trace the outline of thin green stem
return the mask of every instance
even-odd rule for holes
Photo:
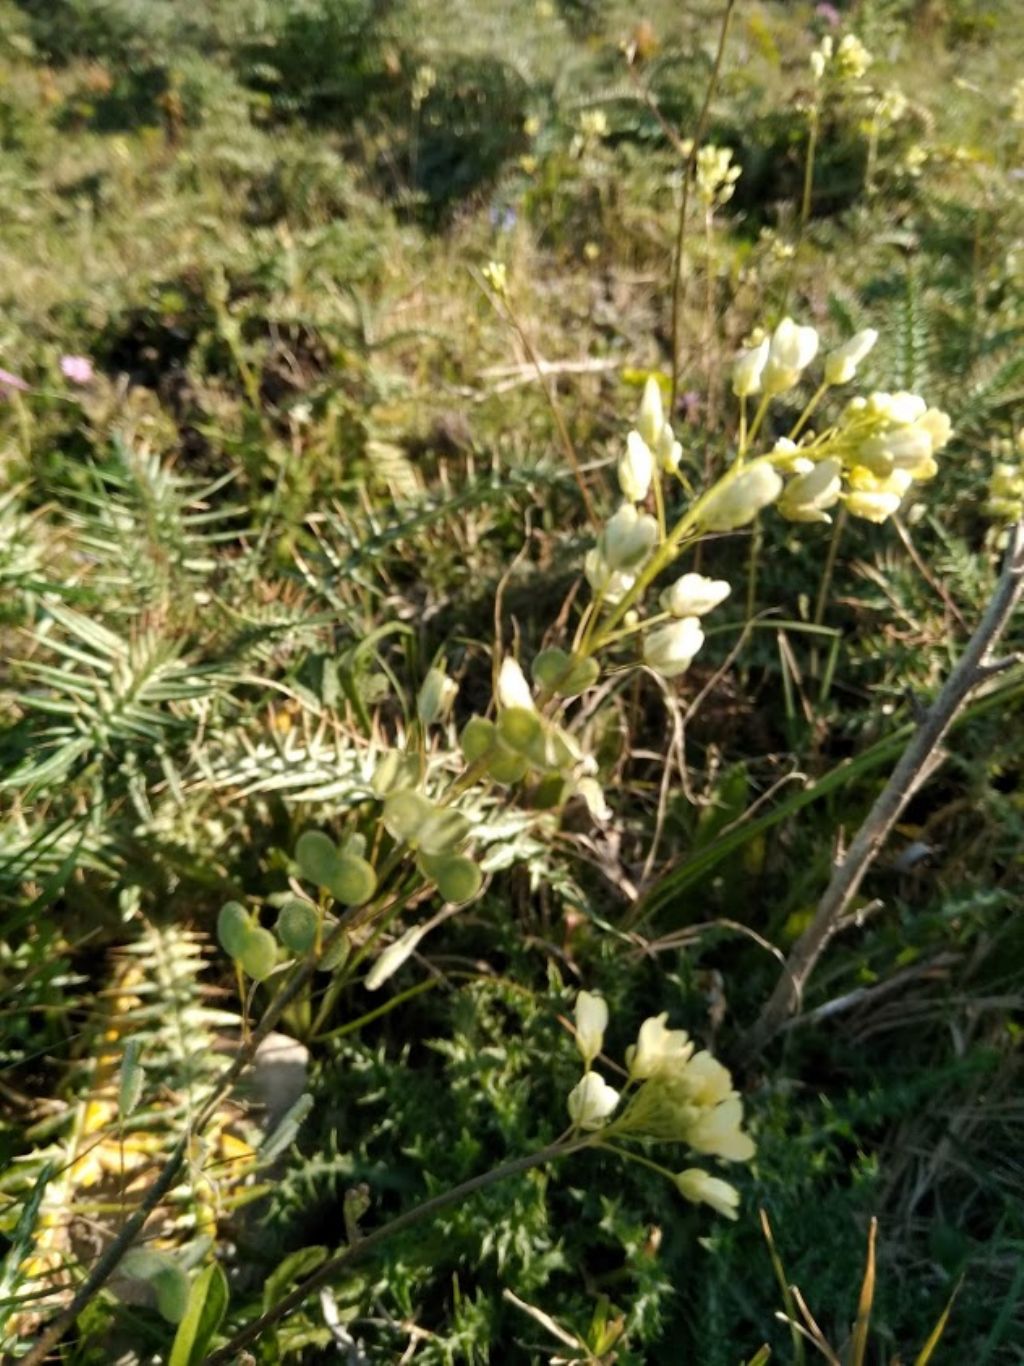
[[[755,439],[766,414],[773,395],[766,393],[762,396],[756,411],[747,436],[747,445],[749,446]]]
[[[828,380],[823,380],[789,433],[789,440],[796,440],[830,386]]]
[[[391,1220],[327,1260],[319,1268],[259,1317],[239,1331],[222,1347],[206,1358],[208,1366],[229,1362],[244,1348],[258,1339],[267,1330],[304,1302],[308,1296],[346,1271],[395,1235],[450,1206],[458,1203],[479,1191],[536,1167],[562,1158],[596,1142],[594,1135],[565,1141],[561,1139],[546,1147],[512,1160],[429,1199]]]
[[[756,604],[760,556],[763,543],[763,526],[762,519],[759,514],[753,521],[748,559],[747,574],[746,616],[748,622],[755,616]]]
[[[802,238],[810,218],[812,202],[814,169],[819,126],[820,106],[816,101],[810,115],[808,143],[806,156],[799,233]]]
[[[730,25],[736,0],[727,0],[724,10],[715,60],[695,129],[683,176],[682,192],[674,253],[671,321],[672,365],[669,413],[674,412],[677,394],[682,332],[682,278],[690,186],[696,165],[698,151],[704,135],[712,101],[719,82]]]

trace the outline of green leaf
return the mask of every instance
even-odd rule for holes
[[[258,1152],[257,1165],[262,1167],[270,1164],[293,1142],[302,1123],[312,1109],[314,1101],[311,1094],[305,1092],[284,1114],[278,1124],[261,1145]]]
[[[322,1246],[313,1246],[300,1249],[286,1256],[267,1278],[264,1284],[262,1306],[264,1312],[270,1309],[284,1294],[293,1283],[304,1279],[318,1268],[327,1257],[327,1248]]]
[[[226,1277],[220,1265],[214,1262],[202,1270],[191,1286],[185,1311],[175,1336],[167,1366],[201,1366],[207,1355],[207,1350],[223,1319],[228,1304],[229,1292]]]
[[[126,1042],[121,1065],[118,1092],[118,1113],[122,1121],[134,1111],[142,1094],[145,1078],[145,1071],[141,1062],[142,1040],[137,1037],[132,1037]]]

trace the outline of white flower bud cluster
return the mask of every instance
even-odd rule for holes
[[[696,182],[698,195],[707,210],[722,206],[732,198],[736,184],[741,174],[741,167],[732,164],[732,150],[707,143],[698,150],[696,161]]]
[[[682,1143],[693,1152],[728,1162],[747,1162],[756,1154],[753,1140],[742,1130],[743,1106],[727,1069],[706,1051],[697,1051],[685,1031],[667,1029],[667,1013],[649,1018],[642,1023],[636,1043],[625,1051],[627,1083],[620,1093],[592,1068],[602,1050],[609,1011],[603,997],[583,990],[576,999],[575,1016],[577,1046],[584,1061],[584,1075],[568,1096],[569,1115],[576,1129],[609,1137],[631,1137],[669,1143]],[[740,1196],[732,1186],[700,1168],[691,1168],[672,1178],[685,1199],[708,1204],[727,1217],[735,1218]]]
[[[730,530],[748,523],[764,507],[774,502],[781,516],[792,522],[830,522],[829,510],[842,499],[851,515],[882,523],[898,509],[912,482],[930,479],[938,471],[935,456],[951,439],[950,418],[914,394],[878,392],[851,400],[830,439],[808,439],[801,445],[783,437],[768,455],[748,464],[713,496],[701,519],[707,530]],[[759,332],[733,361],[732,391],[743,400],[760,393],[763,403],[794,388],[819,351],[819,337],[814,327],[799,325],[787,316],[769,337]],[[811,406],[827,388],[849,383],[878,341],[878,331],[867,327],[825,356],[823,382]],[[784,487],[780,475],[791,476]]]

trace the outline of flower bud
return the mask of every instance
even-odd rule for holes
[[[849,489],[842,497],[844,504],[851,515],[879,524],[885,521],[898,510],[903,498],[914,478],[907,471],[895,470],[886,478],[880,478],[864,467],[858,466],[851,471],[849,478]]]
[[[711,579],[696,573],[686,573],[662,593],[660,600],[662,608],[678,618],[703,616],[721,603],[731,593],[731,586],[725,581]]]
[[[761,387],[762,375],[769,355],[770,341],[766,336],[759,344],[740,351],[735,359],[732,374],[732,392],[738,397],[746,397],[758,393]]]
[[[703,644],[704,636],[696,617],[687,617],[671,623],[652,632],[646,637],[643,647],[643,657],[646,664],[667,679],[676,677],[685,672]]]
[[[653,449],[658,442],[665,424],[664,412],[660,385],[652,374],[647,379],[645,385],[637,421],[637,432],[646,445]]]
[[[617,1105],[620,1097],[618,1092],[604,1081],[600,1075],[588,1070],[568,1096],[568,1111],[574,1124],[585,1130],[594,1130],[602,1127]]]
[[[654,457],[649,447],[638,431],[632,431],[628,434],[626,450],[618,464],[618,478],[623,495],[633,503],[640,502],[645,499],[649,491],[655,468]]]
[[[636,569],[647,557],[658,539],[658,527],[654,517],[639,513],[633,505],[625,502],[607,523],[599,539],[598,550],[608,568],[613,571],[630,571]]]
[[[506,656],[501,665],[499,673],[497,693],[500,706],[507,708],[534,709],[534,703],[529,685],[518,662],[510,656]]]
[[[735,529],[752,521],[760,510],[774,501],[782,491],[783,481],[767,459],[761,459],[753,462],[723,487],[711,494],[700,520],[706,530],[723,531]]]
[[[878,332],[874,329],[869,328],[858,332],[846,342],[834,350],[826,357],[824,370],[826,381],[831,385],[839,385],[847,383],[854,378],[859,364],[870,352],[878,340]]]
[[[635,576],[610,568],[599,549],[595,548],[587,553],[584,562],[584,573],[591,588],[610,604],[617,604],[633,586],[635,582]]]
[[[655,448],[659,468],[666,473],[672,473],[677,470],[682,458],[683,449],[681,443],[675,439],[674,432],[669,424],[665,423],[662,429]]]
[[[577,996],[575,1006],[576,1042],[587,1068],[600,1053],[603,1046],[604,1033],[608,1023],[608,1008],[603,996],[585,991],[580,991]]]
[[[797,476],[789,481],[777,503],[777,510],[784,519],[796,522],[831,522],[830,518],[824,510],[831,507],[838,501],[841,485],[842,463],[837,457],[830,457],[821,461],[808,472]]]
[[[762,382],[765,392],[771,395],[780,394],[792,388],[799,382],[802,372],[817,354],[819,343],[817,331],[812,326],[799,326],[788,316],[780,322],[772,335],[767,362],[762,375]]]
[[[458,686],[442,669],[430,668],[417,697],[417,713],[420,721],[424,726],[428,726],[445,717],[450,709],[458,690]]]
[[[707,1203],[718,1213],[735,1221],[740,1200],[739,1192],[728,1183],[698,1168],[683,1170],[675,1179],[675,1183],[681,1195],[693,1204]]]

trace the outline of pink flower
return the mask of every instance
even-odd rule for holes
[[[75,384],[84,385],[90,383],[94,375],[93,365],[88,357],[76,355],[64,355],[60,361],[60,369],[65,378]]]
[[[823,3],[819,3],[815,8],[815,14],[826,22],[830,27],[834,28],[838,27],[841,21],[841,15],[834,5],[827,3],[827,0],[823,0]]]
[[[29,386],[23,379],[3,369],[0,369],[0,396],[5,396],[7,391],[15,390],[20,391],[26,391]]]

